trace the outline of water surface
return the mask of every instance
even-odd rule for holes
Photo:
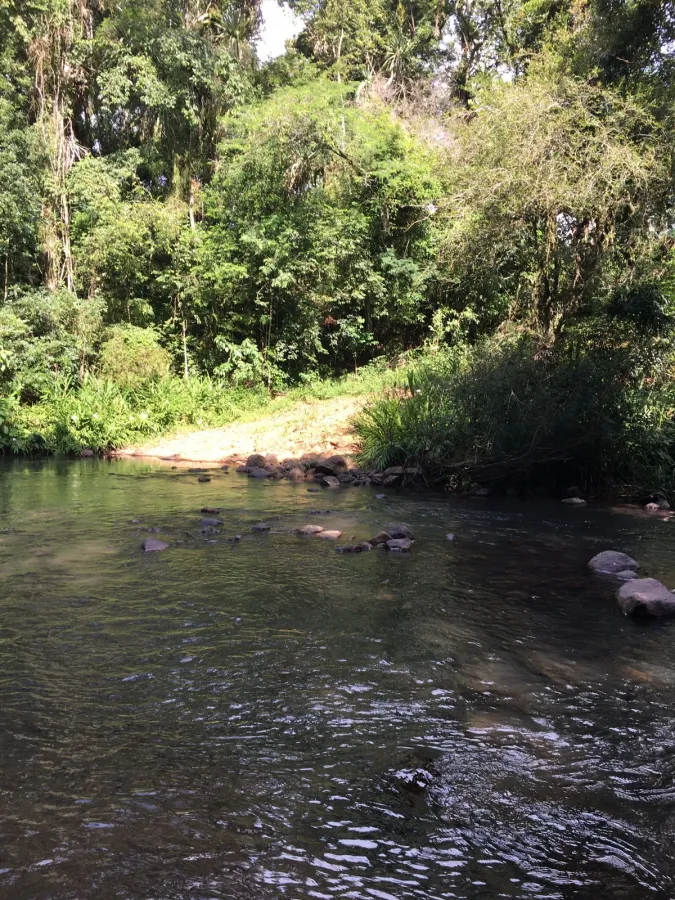
[[[391,493],[382,501],[367,487],[309,494],[305,484],[266,483],[218,473],[205,485],[193,475],[139,462],[9,462],[0,469],[0,800],[0,896],[20,900],[144,898],[356,898],[360,900],[463,898],[670,898],[675,896],[675,623],[642,625],[623,619],[613,599],[613,586],[589,574],[587,560],[600,549],[619,548],[640,559],[648,572],[675,587],[675,523],[583,508]],[[333,543],[297,537],[292,529],[309,520],[362,539],[392,522],[406,522],[417,539],[411,555],[338,555]],[[222,534],[202,536],[198,522],[202,505],[222,507]],[[142,555],[139,543],[150,534],[173,544],[167,552]],[[271,520],[271,535],[251,535],[251,524]]]

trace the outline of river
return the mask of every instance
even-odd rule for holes
[[[601,549],[622,549],[640,560],[648,573],[675,587],[675,521],[512,500],[459,500],[437,495],[394,492],[379,500],[369,487],[309,493],[306,484],[272,483],[216,472],[207,484],[195,475],[146,462],[5,461],[0,469],[2,608],[0,623],[0,896],[17,900],[352,898],[359,900],[522,898],[672,898],[675,894],[675,623],[640,624],[623,618],[613,598],[614,585],[589,574],[587,560]],[[298,537],[293,530],[308,521],[363,539],[392,522],[406,522],[416,538],[411,554],[340,555],[332,542]],[[205,505],[221,508],[222,534],[201,534],[199,509]],[[139,545],[148,535],[168,541],[170,550],[143,555]],[[269,520],[271,534],[252,534],[251,525]]]

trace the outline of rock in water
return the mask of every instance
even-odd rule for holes
[[[84,448],[81,452],[81,457],[84,458],[91,458],[95,456],[94,451],[89,448]]]
[[[624,553],[615,551],[603,551],[595,556],[589,561],[588,565],[590,569],[599,574],[616,575],[627,570],[636,571],[639,569],[639,563]]]
[[[338,540],[342,535],[342,531],[332,530],[322,530],[321,532],[317,533],[317,537],[321,539],[330,540]]]
[[[307,524],[297,528],[296,533],[303,535],[315,535],[319,534],[324,531],[323,527],[316,525],[311,524]]]
[[[250,478],[262,479],[266,479],[268,477],[269,473],[267,469],[260,467],[255,467],[251,468],[248,468],[248,474]]]
[[[252,526],[252,531],[256,533],[266,533],[270,531],[271,527],[270,523],[259,523]]]
[[[334,476],[328,475],[324,476],[322,480],[324,484],[330,488],[340,488],[340,482],[338,478]]]
[[[147,553],[148,552],[153,552],[162,551],[169,548],[169,544],[159,540],[150,538],[143,541],[142,546],[142,550]]]
[[[450,542],[454,542],[455,541],[455,537],[454,533],[449,533],[445,535],[445,537],[446,541]]]
[[[390,526],[387,530],[392,539],[405,539],[412,540],[413,536],[410,530],[404,524],[398,524]]]
[[[400,552],[408,552],[411,550],[413,542],[407,538],[401,538],[399,539],[395,539],[389,540],[386,544],[386,546],[389,551]]]
[[[577,497],[569,497],[562,500],[562,503],[573,506],[583,506],[587,505],[585,500],[581,498]]]
[[[246,467],[253,469],[254,468],[265,468],[266,462],[265,457],[261,454],[253,454],[248,457],[246,463]]]
[[[204,507],[199,511],[203,514],[212,515],[216,515],[220,512],[219,508],[208,507]]]
[[[205,518],[200,519],[200,525],[204,527],[213,526],[219,526],[223,524],[223,521],[218,518],[203,517]]]
[[[616,593],[616,599],[624,614],[641,617],[661,617],[675,614],[675,594],[654,578],[644,578],[629,581],[620,587]]]
[[[209,483],[212,479],[208,476],[202,475],[198,477],[197,481],[200,483]]]
[[[393,539],[393,536],[388,532],[380,532],[371,539],[369,541],[370,544],[374,546],[379,546],[386,545],[387,542]]]
[[[371,551],[373,548],[371,544],[367,541],[363,541],[358,543],[337,548],[337,552],[342,553],[359,553]]]

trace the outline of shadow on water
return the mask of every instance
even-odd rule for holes
[[[310,495],[304,485],[262,483],[215,471],[211,483],[152,464],[92,461],[9,462],[0,469],[0,555],[3,589],[0,636],[0,895],[21,900],[81,898],[468,898],[669,898],[674,895],[675,759],[675,624],[640,626],[621,618],[609,585],[589,575],[586,560],[600,549],[620,548],[642,560],[649,573],[675,586],[675,523],[558,506],[456,501],[430,495],[390,495],[379,501],[368,488]],[[332,543],[297,537],[294,527],[313,520],[361,540],[394,520],[406,522],[418,538],[411,555],[338,555]],[[200,507],[219,507],[220,533],[200,533]],[[142,555],[138,547],[149,534],[172,544],[167,552]],[[271,534],[253,535],[251,525],[270,521]]]

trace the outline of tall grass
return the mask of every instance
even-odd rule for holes
[[[639,358],[631,347],[597,347],[591,351],[570,344],[541,352],[531,342],[523,340],[511,343],[487,343],[471,351],[461,351],[422,362],[399,388],[367,407],[356,423],[364,462],[379,468],[400,464],[422,466],[429,480],[445,481],[455,485],[544,483],[561,491],[573,484],[592,492],[632,495],[660,492],[672,495],[675,488],[675,388],[667,368]]]
[[[272,408],[276,413],[303,401],[330,400],[343,395],[365,395],[393,385],[401,370],[383,362],[364,368],[361,372],[338,379],[315,381],[289,389],[285,394],[274,397],[262,386],[236,386],[206,377],[193,377],[188,381],[172,376],[160,379],[137,380],[126,385],[90,374],[80,381],[57,376],[38,404],[30,406],[11,405],[11,437],[16,438],[13,443],[1,442],[2,428],[10,418],[9,403],[5,412],[0,409],[0,447],[20,452],[35,450],[63,453],[78,453],[84,447],[103,452],[138,443],[175,431],[225,426],[236,420],[256,418]]]

